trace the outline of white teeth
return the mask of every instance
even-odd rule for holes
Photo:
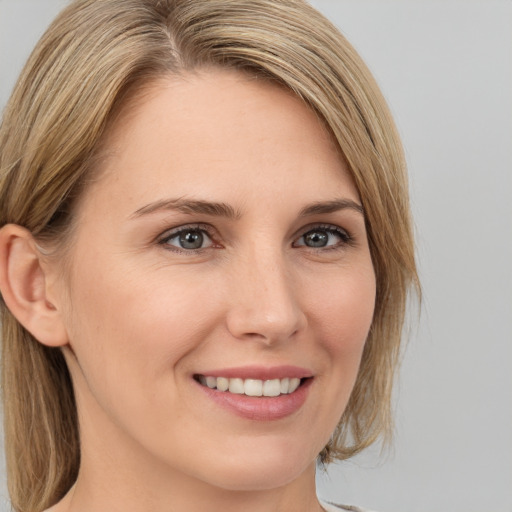
[[[221,391],[227,391],[229,388],[229,379],[221,377],[220,377],[216,379],[217,383],[216,384],[216,388]]]
[[[246,379],[244,383],[244,386],[245,394],[249,396],[262,396],[263,394],[263,383],[261,380],[247,379]]]
[[[293,392],[299,387],[300,383],[300,379],[296,378],[291,378],[289,384],[289,388],[288,393],[292,393]]]
[[[217,379],[214,377],[206,377],[205,380],[208,387],[213,389],[213,388],[217,387]],[[199,382],[203,383],[202,381]]]
[[[268,380],[264,382],[263,387],[263,395],[272,397],[281,395],[280,394],[280,380],[278,379],[274,379],[272,380]]]
[[[229,392],[231,393],[240,394],[244,394],[244,382],[242,379],[238,378],[231,378],[233,379],[229,379]]]
[[[199,375],[198,380],[201,384],[212,389],[216,389],[220,391],[228,391],[235,394],[244,394],[248,396],[257,397],[263,396],[268,397],[276,397],[282,394],[289,394],[294,392],[300,385],[300,378],[289,378],[265,380],[233,378],[215,377]]]

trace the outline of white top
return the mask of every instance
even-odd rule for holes
[[[372,512],[372,511],[358,507],[354,506],[339,505],[330,503],[320,500],[320,505],[324,508],[326,512],[338,512],[342,511],[355,512]]]

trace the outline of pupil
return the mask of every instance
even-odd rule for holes
[[[306,244],[310,246],[311,247],[323,247],[327,245],[328,240],[328,236],[326,233],[318,232],[312,232],[310,233],[309,233],[305,236],[306,240]]]
[[[188,249],[197,249],[201,247],[203,243],[203,236],[201,232],[197,231],[189,231],[180,235],[179,239],[181,247]]]

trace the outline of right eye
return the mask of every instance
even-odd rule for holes
[[[198,227],[187,227],[171,232],[159,241],[159,243],[165,246],[171,246],[171,250],[186,251],[197,251],[211,247],[214,243],[206,230]]]
[[[346,230],[334,225],[318,225],[304,233],[294,244],[295,247],[305,247],[315,249],[323,249],[327,250],[342,249],[351,243],[352,239]]]

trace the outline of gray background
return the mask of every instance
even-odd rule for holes
[[[376,448],[348,462],[331,467],[328,475],[319,474],[319,495],[337,502],[352,503],[386,512],[512,512],[512,214],[512,2],[508,0],[463,0],[318,0],[311,2],[335,22],[364,57],[380,83],[394,113],[405,144],[411,177],[412,204],[415,215],[419,262],[425,298],[419,323],[414,319],[396,396],[397,416],[396,438],[393,450],[382,458]],[[64,2],[60,0],[0,0],[0,107],[4,105],[16,77],[36,40]]]

